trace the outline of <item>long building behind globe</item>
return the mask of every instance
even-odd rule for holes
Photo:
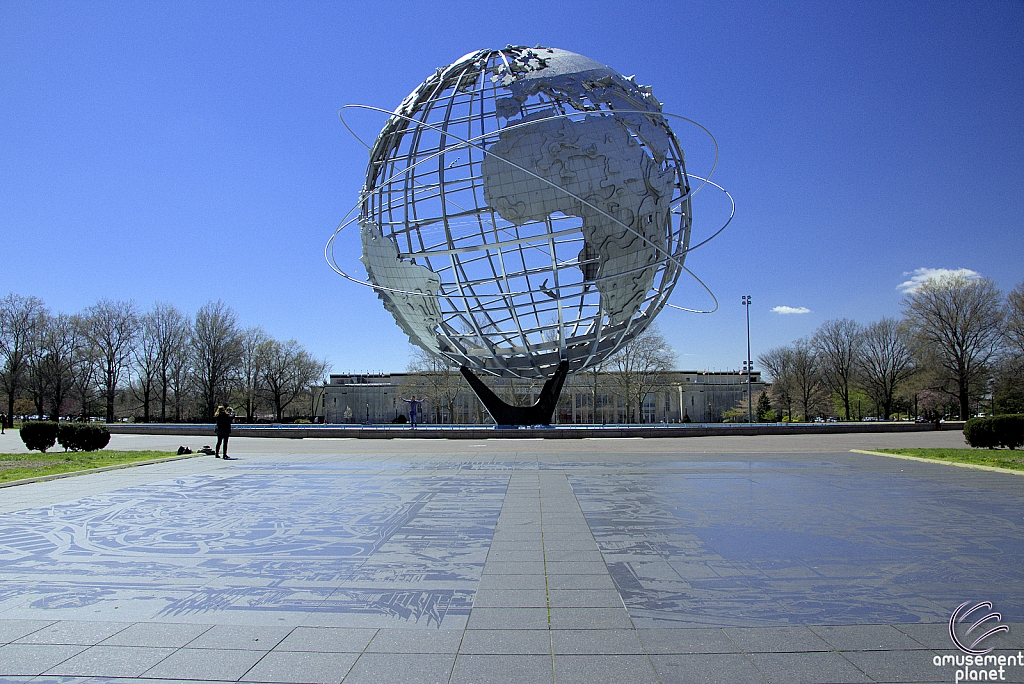
[[[367,278],[412,342],[456,365],[504,377],[548,378],[563,361],[576,372],[600,362],[642,331],[665,305],[681,271],[691,232],[690,188],[682,152],[651,90],[588,58],[559,49],[511,47],[473,52],[425,80],[392,114],[371,149],[359,218]]]

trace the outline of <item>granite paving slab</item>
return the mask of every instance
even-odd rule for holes
[[[521,654],[496,654],[480,655],[459,653],[451,680],[451,684],[501,684],[507,682],[553,683],[552,664],[550,654],[537,655]]]
[[[54,675],[96,677],[120,677],[131,678],[138,677],[162,661],[175,652],[174,648],[137,647],[133,646],[93,646],[71,657],[50,669],[45,674]]]
[[[275,651],[267,654],[244,674],[244,680],[248,682],[270,682],[286,684],[339,684],[344,679],[359,656],[357,653],[281,652]]]
[[[0,681],[76,682],[373,682],[642,682],[953,681],[955,656],[947,626],[950,612],[963,601],[991,601],[1010,631],[985,640],[1008,663],[1003,681],[1024,681],[1024,629],[1019,587],[1024,579],[1024,496],[1017,477],[839,451],[749,449],[741,453],[681,451],[669,440],[589,441],[585,447],[537,441],[358,443],[295,441],[283,452],[236,449],[237,462],[195,459],[63,480],[0,490]]]

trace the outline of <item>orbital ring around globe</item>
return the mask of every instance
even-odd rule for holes
[[[705,177],[688,172],[687,177],[700,181],[699,185],[676,201],[680,203],[694,196],[708,184],[722,191],[730,201],[730,212],[724,223],[712,234],[700,242],[683,250],[680,255],[684,256],[709,243],[726,229],[735,215],[735,202],[730,193],[722,186],[710,180],[718,162],[718,143],[708,129],[689,118],[663,111],[660,115],[682,120],[699,128],[709,136],[715,148],[715,161]],[[376,290],[412,296],[427,297],[443,296],[429,293],[408,291],[380,286],[351,276],[338,266],[333,253],[335,238],[346,228],[358,220],[358,216],[349,218],[362,204],[365,199],[361,196],[329,239],[324,253],[332,270],[354,283]],[[707,314],[714,313],[718,307],[717,298],[702,280],[673,255],[668,253],[661,247],[652,243],[629,226],[570,192],[559,187],[560,191],[602,213],[605,217],[665,254],[665,259],[671,259],[705,290],[715,303],[715,308],[708,310],[689,309],[668,302],[665,306],[692,313]],[[485,151],[478,141],[492,134],[483,134],[474,139],[461,140],[449,132],[447,136],[455,139],[456,143],[416,162],[413,166],[423,164],[441,155],[470,146]],[[358,104],[343,105],[342,109],[357,108],[395,116],[394,112],[374,106]],[[541,182],[556,187],[554,183],[510,161],[502,159],[502,161],[536,178]],[[348,125],[339,113],[342,122],[353,137],[365,147],[370,148]],[[616,113],[649,114],[642,110],[616,110]],[[581,116],[581,112],[552,116],[551,119]],[[639,266],[628,271],[621,271],[610,278],[648,268]],[[402,116],[412,124],[430,126],[411,118]],[[506,292],[507,297],[522,295],[528,292]],[[451,294],[446,296],[467,299],[471,296]],[[393,181],[394,177],[381,181],[381,185]],[[408,168],[395,175],[407,173]],[[509,126],[504,131],[516,127]],[[525,123],[517,126],[529,125]]]
[[[556,367],[576,373],[602,362],[645,329],[664,306],[704,314],[667,302],[682,271],[688,273],[718,304],[712,292],[683,262],[687,254],[722,233],[736,212],[731,195],[710,178],[718,162],[718,145],[710,131],[691,119],[664,112],[650,89],[591,59],[557,48],[509,46],[501,50],[481,50],[467,55],[422,82],[394,112],[366,105],[345,105],[389,115],[372,148],[360,200],[324,246],[330,267],[348,280],[373,289],[410,341],[448,363],[499,377],[550,378]],[[707,183],[723,191],[731,203],[729,218],[708,238],[691,247],[692,199]],[[715,148],[714,163],[705,178],[686,172],[683,149],[665,118],[684,120],[707,133]],[[355,220],[359,222],[367,280],[355,279],[338,265],[334,253],[337,235]],[[343,124],[361,144],[365,144],[340,114]]]
[[[352,136],[361,144],[369,150],[373,147],[366,144],[346,122],[343,115],[345,109],[362,109],[392,116],[396,116],[416,125],[431,128],[436,127],[405,115],[375,106],[355,103],[343,105],[339,112],[339,118]],[[658,116],[665,116],[686,122],[698,128],[708,136],[714,148],[714,160],[710,169],[707,173],[707,177],[697,188],[692,190],[680,199],[685,200],[699,192],[712,176],[718,164],[719,158],[719,148],[717,140],[709,130],[697,121],[684,116],[662,111]],[[450,137],[455,138],[459,144],[452,147],[437,151],[433,156],[462,148],[467,145],[471,145],[485,151],[476,143],[492,134],[484,133],[475,137],[463,140],[447,132]],[[584,116],[585,112],[575,112],[570,113],[550,115],[547,119],[554,119]],[[617,114],[632,114],[651,115],[648,110],[613,110]],[[518,127],[528,126],[531,122],[522,122],[502,128],[509,132]],[[424,158],[421,162],[428,160]],[[686,175],[696,177],[691,174]]]
[[[375,290],[419,297],[451,297],[461,299],[469,299],[473,296],[452,294],[438,295],[429,293],[408,291],[381,286],[355,277],[346,272],[338,266],[334,256],[334,244],[337,237],[343,230],[358,220],[358,217],[349,218],[353,212],[359,208],[361,200],[346,215],[342,222],[328,240],[325,249],[325,257],[332,270],[353,283]],[[683,251],[683,255],[689,254],[712,241],[728,227],[735,215],[735,202],[730,193],[718,183],[689,172],[688,177],[701,181],[701,186],[709,185],[722,191],[730,201],[731,205],[729,215],[725,221],[715,232],[695,245],[689,246]],[[718,308],[718,301],[712,290],[683,263],[677,265],[683,270],[711,297],[715,304],[714,308],[706,310],[692,309],[666,302],[666,306],[682,311],[699,314],[714,314]],[[504,293],[508,296],[528,295],[528,291]],[[647,267],[641,266],[621,273],[637,271]],[[696,191],[690,193],[691,197]],[[628,230],[628,226],[623,226]]]
[[[705,127],[689,118],[662,111],[660,115],[682,120],[696,126],[708,135],[715,147],[715,160],[705,178],[688,172],[687,177],[700,181],[700,185],[690,190],[684,195],[676,199],[677,207],[694,196],[708,184],[722,191],[729,199],[732,205],[729,217],[717,231],[696,245],[687,248],[681,253],[684,255],[706,244],[716,237],[728,226],[735,214],[735,203],[730,193],[722,186],[710,180],[718,162],[718,145],[713,135]],[[696,280],[701,281],[679,261],[677,257],[665,251],[662,247],[651,242],[643,235],[613,216],[553,182],[511,161],[505,159],[491,152],[490,155],[554,188],[602,214],[608,219],[633,234],[685,270]],[[474,138],[464,140],[446,131],[446,136],[455,139],[456,143],[443,149],[438,150],[399,172],[393,177],[380,181],[380,186],[394,181],[397,176],[407,173],[414,167],[423,164],[445,154],[463,149],[469,145],[483,152],[487,150],[477,142],[494,134],[486,133]],[[331,256],[327,256],[333,270],[355,283],[377,289],[416,296],[437,296],[427,293],[409,292],[381,287],[353,278],[337,267]],[[352,108],[364,109],[403,118],[416,125],[431,128],[435,127],[406,116],[377,107],[359,104],[350,104],[342,107],[342,110]],[[333,239],[359,217],[349,220],[348,217],[363,204],[364,196],[368,194],[365,190],[360,199],[352,208],[329,240],[329,248],[333,250]],[[566,113],[545,118],[554,119],[584,116],[584,113]],[[643,110],[615,110],[615,114],[650,114]],[[357,141],[369,148],[348,125],[341,116],[343,123]],[[503,128],[507,131],[522,126],[529,126],[530,121]],[[713,311],[698,311],[690,309],[683,309],[697,313],[713,313]],[[637,270],[647,267],[641,265]]]
[[[687,177],[700,181],[699,185],[681,199],[691,198],[707,185],[711,185],[724,193],[730,202],[730,212],[723,224],[713,233],[695,245],[688,246],[681,254],[686,255],[707,244],[724,232],[735,216],[736,207],[734,198],[724,187],[710,179],[718,163],[718,144],[712,133],[700,123],[686,117],[663,111],[662,115],[690,123],[704,131],[712,141],[715,151],[714,163],[705,178],[688,171]],[[454,294],[440,295],[389,288],[354,277],[338,266],[334,256],[334,244],[337,237],[343,230],[358,220],[358,216],[349,218],[363,203],[362,196],[346,215],[339,226],[328,240],[325,250],[325,257],[332,270],[353,283],[375,290],[417,297],[451,297],[469,300],[472,296]],[[665,306],[688,313],[709,314],[716,312],[719,304],[714,292],[684,264],[677,261],[678,266],[688,274],[712,299],[715,307],[706,310],[687,308],[666,301]],[[441,150],[417,163],[423,163],[440,154],[457,150],[469,145],[482,149],[473,138],[465,141],[458,141],[449,148]],[[342,110],[353,108],[363,109],[394,116],[392,111],[368,105],[350,104],[342,106]],[[339,112],[339,117],[351,135],[366,148],[370,148],[348,124]],[[608,218],[631,232],[636,232],[610,215]],[[524,291],[504,293],[508,296],[517,296],[529,293]],[[579,116],[579,113],[557,115],[563,117]],[[625,113],[647,113],[640,110],[633,110]],[[673,256],[666,253],[666,258],[677,260]],[[421,124],[410,117],[410,123]],[[540,178],[541,182],[550,183],[547,179]],[[644,265],[631,270],[643,270]],[[485,138],[486,133],[477,138]]]

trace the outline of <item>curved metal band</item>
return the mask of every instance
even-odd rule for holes
[[[341,225],[329,239],[325,249],[325,258],[332,270],[353,283],[378,291],[420,297],[425,297],[468,300],[479,299],[479,296],[453,294],[436,294],[408,291],[381,286],[351,276],[338,267],[333,257],[333,243],[338,234],[347,226],[356,221],[358,217],[348,218],[362,203],[361,199],[347,214]],[[694,246],[683,251],[684,255],[706,244],[723,232],[735,216],[735,202],[730,193],[717,183],[692,174],[688,174],[693,177],[719,189],[729,198],[731,205],[730,215],[724,224],[712,235]],[[666,306],[688,312],[706,314],[716,312],[719,305],[716,297],[703,281],[684,265],[679,264],[680,269],[684,271],[706,291],[715,303],[715,308],[711,310],[695,310],[665,302]],[[637,271],[652,267],[649,265],[645,265],[609,276],[604,276],[596,280],[619,277]],[[511,297],[528,295],[530,291],[494,293],[493,297]],[[544,235],[537,238],[543,239]]]
[[[647,110],[601,110],[597,112],[577,112],[553,115],[544,120],[578,117],[592,115],[638,114],[653,117],[668,117],[685,121],[699,128],[711,139],[715,152],[714,162],[707,178],[684,172],[686,177],[692,177],[702,182],[681,197],[670,211],[675,212],[706,185],[710,184],[724,192],[731,202],[730,215],[724,224],[712,235],[694,246],[689,246],[678,255],[674,255],[607,212],[547,179],[513,162],[488,152],[479,141],[500,132],[536,124],[536,121],[522,122],[467,139],[461,138],[450,131],[405,115],[369,105],[354,104],[343,106],[338,115],[346,129],[365,147],[370,148],[349,126],[342,113],[346,109],[363,109],[401,118],[417,126],[426,127],[456,140],[456,144],[448,146],[429,155],[379,183],[376,187],[384,186],[421,164],[453,150],[469,146],[496,157],[507,164],[556,189],[592,209],[636,236],[694,279],[709,295],[715,303],[715,308],[707,311],[691,309],[664,302],[667,307],[694,313],[712,313],[718,309],[718,301],[707,285],[682,263],[681,257],[706,244],[723,232],[735,215],[735,199],[721,186],[710,179],[719,161],[719,146],[712,133],[704,126],[689,118],[667,112],[654,112]],[[334,271],[352,282],[379,291],[411,296],[468,300],[479,299],[479,296],[414,292],[380,286],[351,276],[338,266],[334,257],[334,241],[338,234],[359,217],[348,219],[353,212],[362,206],[373,191],[364,188],[357,203],[349,211],[325,246],[325,259]],[[647,264],[620,273],[599,277],[596,281],[614,278],[653,267]],[[495,297],[511,297],[527,295],[529,291],[495,293]],[[545,240],[545,236],[537,236],[537,240]]]

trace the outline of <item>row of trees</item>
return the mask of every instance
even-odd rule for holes
[[[138,416],[143,420],[211,419],[217,404],[235,403],[251,421],[267,409],[280,421],[286,409],[321,385],[329,369],[326,361],[315,358],[294,340],[283,342],[273,339],[262,328],[240,328],[235,312],[221,301],[206,303],[191,318],[171,304],[157,303],[150,311],[140,311],[134,302],[102,300],[77,314],[51,313],[39,298],[10,293],[0,301],[0,389],[5,397],[7,416],[30,411],[15,411],[19,401],[30,401],[35,413],[53,417],[102,415],[109,423],[119,414]]]
[[[813,335],[759,355],[758,361],[772,378],[771,403],[790,416],[801,415],[805,421],[816,416],[838,413],[851,420],[855,403],[865,397],[874,408],[874,414],[887,418],[900,408],[919,415],[955,413],[964,420],[974,414],[987,398],[994,413],[1024,412],[1024,282],[1005,297],[991,281],[950,274],[931,279],[905,295],[902,319],[884,318],[865,326],[848,319],[826,321]]]

